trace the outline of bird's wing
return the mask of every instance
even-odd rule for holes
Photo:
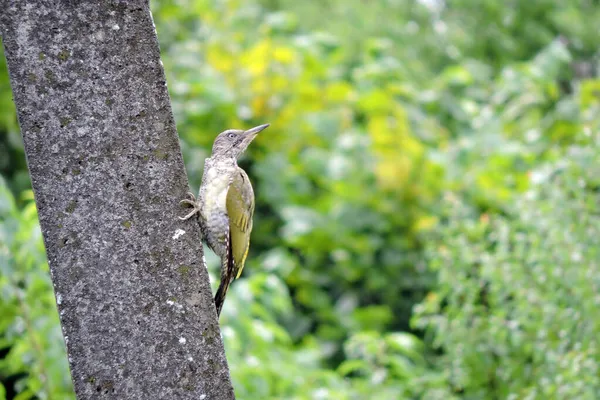
[[[242,169],[238,168],[234,175],[228,190],[226,202],[226,207],[229,219],[229,223],[230,235],[229,239],[231,244],[229,256],[233,262],[235,271],[235,277],[238,278],[242,272],[249,247],[250,236],[252,228],[252,219],[254,211],[254,195],[252,187],[248,177]]]

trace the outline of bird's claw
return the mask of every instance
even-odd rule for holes
[[[196,199],[194,194],[192,192],[188,192],[186,195],[186,199],[183,200],[179,203],[189,202],[191,202],[190,201],[195,203]]]
[[[200,211],[200,209],[197,203],[196,198],[193,193],[189,192],[187,194],[187,198],[180,201],[180,204],[185,204],[189,205],[193,207],[193,210],[189,213],[183,217],[177,217],[181,220],[186,220],[190,218]]]

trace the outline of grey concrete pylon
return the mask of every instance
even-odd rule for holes
[[[177,219],[183,210],[178,203],[189,191],[151,15],[146,1],[0,1],[0,6],[0,26],[21,128],[75,388],[78,398],[153,399],[233,399],[234,396],[202,252],[199,226]]]

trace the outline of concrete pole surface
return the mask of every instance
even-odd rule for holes
[[[202,251],[199,227],[195,220],[183,222],[176,218],[186,212],[179,205],[188,187],[150,10],[147,1],[48,1],[0,0],[0,25],[17,109],[74,384],[77,398],[156,399],[233,399],[234,396]]]

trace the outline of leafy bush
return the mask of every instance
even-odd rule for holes
[[[532,186],[505,215],[482,214],[452,194],[447,194],[446,205],[447,221],[439,231],[428,250],[431,267],[438,271],[439,285],[418,308],[417,326],[430,329],[432,341],[444,354],[440,361],[449,374],[448,385],[470,398],[566,398],[595,399],[600,392],[597,363],[600,358],[598,343],[600,312],[599,304],[600,218],[597,209],[600,199],[600,157],[594,148],[573,147],[562,160],[530,173]]]

